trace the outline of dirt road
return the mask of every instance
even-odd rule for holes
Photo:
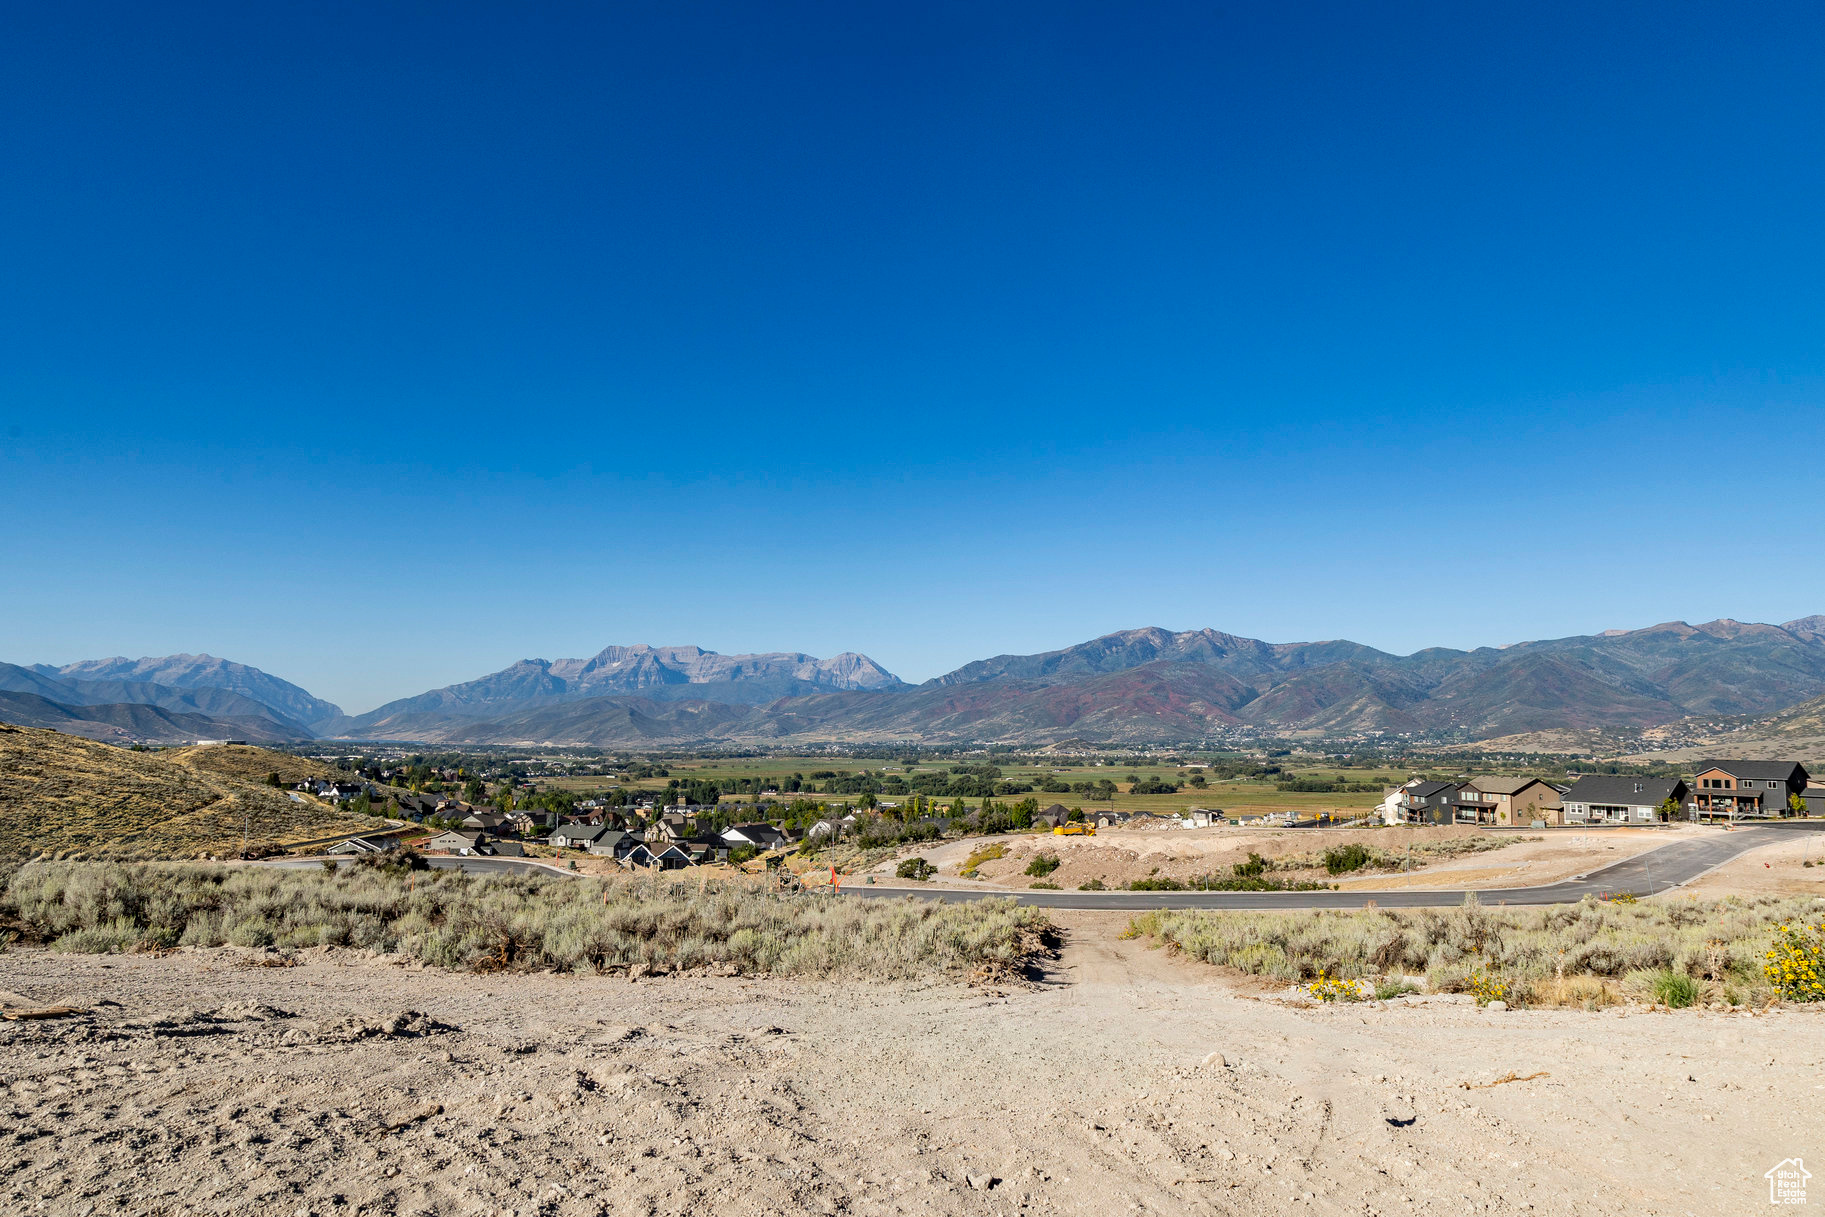
[[[0,986],[22,1001],[90,1006],[90,1016],[0,1024],[1,1211],[42,1213],[433,1214],[1014,1214],[1018,1213],[1737,1214],[1766,1203],[1762,1173],[1788,1156],[1825,1160],[1818,1119],[1825,1013],[1483,1011],[1451,1000],[1303,1009],[1239,989],[1213,971],[1120,938],[1121,914],[1064,912],[1062,952],[1032,984],[987,991],[949,983],[860,985],[685,976],[633,983],[590,976],[453,974],[405,968],[350,952],[308,953],[300,967],[254,967],[232,950],[105,958],[18,951],[0,957]],[[1478,1089],[1508,1074],[1545,1076]]]

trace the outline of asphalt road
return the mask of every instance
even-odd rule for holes
[[[841,895],[865,898],[911,897],[948,902],[1008,897],[1023,905],[1061,909],[1139,911],[1164,908],[1253,910],[1348,909],[1369,905],[1397,908],[1454,906],[1461,903],[1468,889],[1271,892],[1095,892],[987,889],[974,890],[873,885],[849,878],[840,886]],[[1825,821],[1789,821],[1718,833],[1700,840],[1675,842],[1571,880],[1535,887],[1476,890],[1477,897],[1486,904],[1539,905],[1576,902],[1586,896],[1629,892],[1639,896],[1661,892],[1691,880],[1749,850],[1775,842],[1786,832],[1825,831]],[[481,875],[524,874],[564,877],[567,873],[528,859],[440,856],[428,857],[429,866]],[[286,858],[261,863],[282,868],[319,868],[321,858]]]
[[[842,894],[873,898],[910,896],[947,902],[1000,897],[1044,908],[1137,911],[1166,908],[1252,910],[1351,909],[1374,905],[1393,908],[1444,907],[1462,903],[1466,889],[1373,891],[1231,892],[1094,892],[893,887],[843,883]],[[1585,896],[1629,892],[1642,897],[1691,880],[1749,850],[1778,840],[1783,832],[1825,830],[1825,822],[1794,822],[1725,832],[1700,840],[1675,842],[1571,880],[1535,887],[1476,890],[1477,898],[1486,904],[1541,905],[1576,902]]]

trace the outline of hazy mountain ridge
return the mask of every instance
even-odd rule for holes
[[[47,728],[109,743],[157,742],[170,743],[210,739],[235,738],[266,741],[284,741],[303,737],[267,717],[227,718],[176,711],[149,704],[117,703],[94,705],[66,705],[32,693],[0,691],[0,721],[22,726]]]
[[[433,737],[442,742],[685,743],[813,740],[1046,743],[1072,736],[1109,744],[1198,739],[1243,726],[1270,733],[1340,736],[1372,732],[1454,732],[1477,738],[1556,728],[1641,728],[1699,713],[1766,712],[1825,692],[1825,621],[1814,617],[1779,627],[1722,620],[1696,626],[1680,623],[1467,651],[1433,647],[1402,657],[1346,640],[1275,644],[1209,630],[1175,632],[1154,628],[1123,631],[1058,651],[981,659],[915,687],[898,684],[834,691],[792,688],[772,702],[730,700],[718,682],[651,684],[596,697],[571,684],[549,696],[559,666],[534,660],[472,683],[396,703],[357,722],[372,734],[395,738]],[[623,674],[650,672],[658,660],[656,649],[608,648],[597,667]],[[698,662],[695,648],[667,648],[676,668]],[[751,696],[771,687],[761,679],[743,690]],[[572,661],[567,680],[580,677],[587,665]]]
[[[837,741],[1047,744],[1071,738],[1109,744],[1188,741],[1236,730],[1319,737],[1415,732],[1479,739],[1550,730],[1640,731],[1693,718],[1768,715],[1825,695],[1825,617],[1807,617],[1778,626],[1721,619],[1694,626],[1683,622],[1470,650],[1430,648],[1402,657],[1353,642],[1270,643],[1215,631],[1127,630],[1040,655],[996,655],[911,687],[860,653],[818,659],[798,652],[725,656],[696,647],[611,646],[586,659],[522,660],[487,676],[389,703],[364,715],[305,722],[254,696],[253,690],[307,708],[335,707],[255,669],[204,656],[94,661],[59,668],[0,666],[0,689],[27,721],[100,735],[138,731],[268,739],[334,737],[460,743],[663,745]],[[189,681],[182,688],[135,676]]]
[[[515,719],[533,709],[602,698],[633,698],[644,702],[687,701],[750,707],[794,696],[852,690],[905,688],[904,683],[866,656],[849,651],[826,660],[795,652],[725,655],[692,646],[661,647],[609,646],[589,659],[524,659],[488,676],[388,703],[366,714],[336,724],[336,734],[389,738],[425,728],[426,720]]]
[[[33,665],[31,671],[65,680],[91,683],[113,681],[180,689],[222,689],[237,693],[270,710],[275,716],[309,728],[344,717],[340,707],[311,695],[306,690],[251,666],[206,655],[181,654],[132,660],[121,657],[81,661],[58,668],[47,665]]]

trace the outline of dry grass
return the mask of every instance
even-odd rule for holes
[[[1764,1001],[1770,994],[1761,966],[1776,925],[1816,915],[1809,899],[1763,898],[1611,904],[1593,899],[1536,909],[1486,908],[1472,900],[1455,909],[1321,911],[1278,913],[1165,911],[1137,916],[1131,928],[1205,961],[1277,980],[1304,982],[1323,972],[1333,977],[1368,978],[1424,974],[1431,989],[1469,992],[1478,976],[1507,981],[1517,998],[1538,1004],[1606,1005],[1626,995],[1652,1000],[1657,978],[1668,971],[1710,984],[1709,996]]]
[[[276,772],[283,783],[290,785],[313,779],[350,780],[350,775],[318,761],[282,752],[252,746],[234,745],[211,745],[162,750],[159,756],[203,771],[256,784],[264,783],[269,774]]]
[[[451,871],[390,873],[375,867],[348,867],[334,873],[196,864],[32,863],[18,869],[5,888],[4,907],[24,931],[62,951],[115,952],[185,945],[295,948],[322,945],[361,947],[407,956],[439,967],[481,970],[553,968],[581,972],[712,968],[738,972],[891,979],[973,971],[992,975],[1016,968],[1039,947],[1047,917],[1004,900],[961,903],[769,896],[760,884],[677,885],[661,877],[575,880],[520,877],[483,879]]]
[[[1005,842],[997,841],[977,848],[972,851],[959,871],[960,876],[964,878],[975,878],[980,867],[983,863],[1006,857],[1009,848]]]
[[[314,803],[294,801],[284,792],[168,759],[164,754],[134,752],[47,730],[0,725],[0,857],[79,855],[91,857],[174,858],[238,851],[247,825],[251,844],[269,846],[339,834],[373,831],[375,821]]]

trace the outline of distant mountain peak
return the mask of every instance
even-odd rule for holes
[[[662,646],[638,644],[608,646],[587,658],[521,660],[487,676],[389,703],[344,725],[342,731],[397,736],[434,721],[517,715],[544,707],[562,706],[597,698],[630,697],[669,702],[696,700],[736,705],[762,705],[784,698],[811,694],[900,689],[904,682],[867,656],[848,651],[826,660],[798,652],[723,655],[694,645]]]

